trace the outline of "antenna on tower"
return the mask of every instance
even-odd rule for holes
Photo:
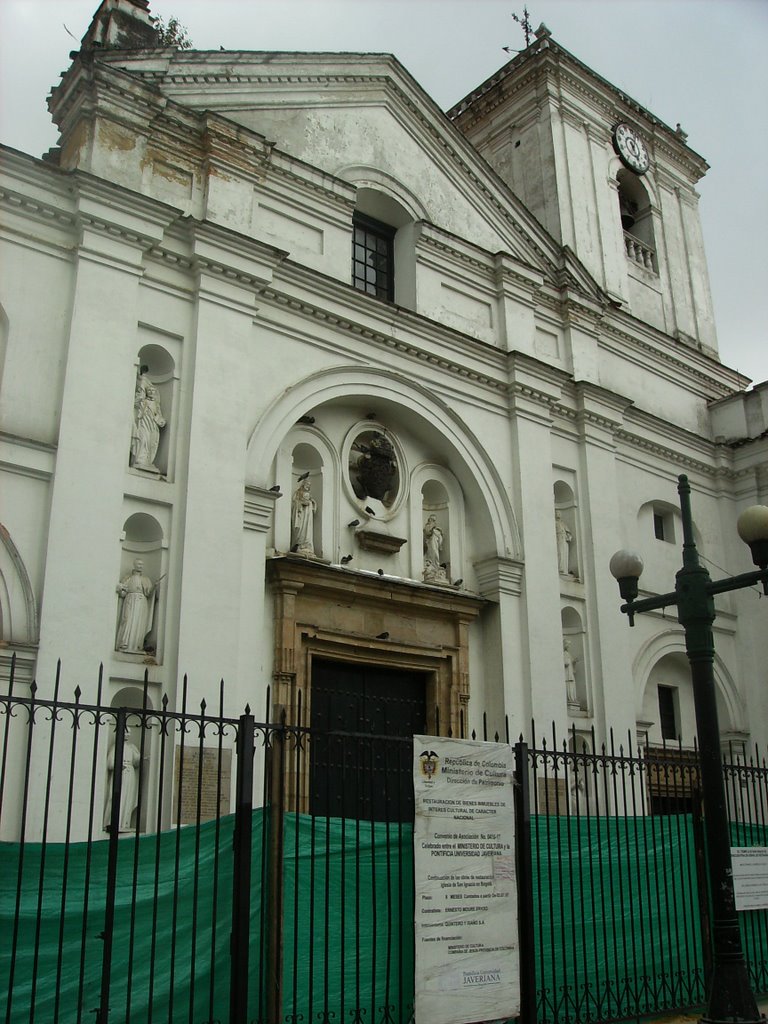
[[[522,19],[518,14],[513,12],[511,16],[514,21],[522,27],[525,37],[526,49],[530,44],[533,31],[527,6],[524,6]]]

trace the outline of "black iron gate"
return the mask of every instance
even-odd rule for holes
[[[0,879],[0,978],[9,1022],[185,1022],[192,1024],[330,1020],[407,1024],[412,1016],[414,981],[412,815],[402,784],[411,768],[411,740],[397,735],[403,721],[388,719],[374,682],[369,704],[353,703],[355,729],[343,720],[302,724],[270,714],[225,718],[221,691],[216,710],[188,708],[184,689],[180,710],[152,706],[148,684],[138,707],[113,708],[80,700],[62,701],[57,683],[52,699],[41,700],[37,688],[15,684],[0,700],[0,836],[3,840]],[[524,1016],[548,1024],[609,1021],[695,1006],[704,999],[707,969],[706,901],[700,896],[702,865],[694,800],[679,814],[660,813],[659,798],[682,801],[696,792],[696,751],[605,748],[552,736],[548,743],[515,743],[520,952]],[[724,763],[734,845],[768,845],[768,771],[764,761],[734,749]],[[768,912],[752,910],[741,915],[750,972],[756,992],[768,991]],[[413,723],[423,722],[421,680],[413,679]],[[342,695],[325,692],[332,713]],[[379,683],[388,694],[395,679]]]

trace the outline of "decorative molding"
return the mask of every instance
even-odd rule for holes
[[[390,334],[386,334],[350,320],[342,315],[319,309],[316,305],[267,287],[262,293],[261,300],[271,302],[278,306],[285,306],[300,314],[323,322],[342,331],[361,337],[368,341],[396,351],[454,374],[462,380],[468,380],[501,393],[506,393],[507,384],[499,378],[493,378],[454,361],[437,355],[406,341],[399,340]],[[482,342],[431,321],[426,321],[432,329],[438,328],[446,337],[453,333],[462,339],[486,348]]]
[[[355,531],[355,537],[361,547],[365,550],[373,551],[388,555],[397,553],[408,540],[373,530],[359,529]]]
[[[492,556],[487,558],[476,561],[474,566],[480,593],[484,598],[498,602],[502,596],[515,597],[520,597],[522,593],[524,570],[523,562],[496,556]]]
[[[4,644],[38,645],[39,637],[39,621],[38,612],[31,581],[24,562],[7,528],[0,522],[0,539],[9,557],[15,571],[18,583],[23,595],[25,614],[25,634],[23,640],[18,636],[0,636],[0,641]],[[14,590],[9,580],[7,584],[9,590]]]
[[[272,525],[276,500],[282,497],[282,493],[271,491],[263,488],[246,485],[245,490],[243,509],[243,525],[244,529],[261,533],[267,533]]]
[[[311,660],[313,656],[340,658],[350,661],[425,672],[427,683],[427,707],[441,707],[441,730],[458,729],[461,704],[469,699],[469,624],[476,619],[486,602],[483,598],[460,591],[341,568],[285,555],[267,561],[267,575],[274,602],[275,649],[273,669],[279,703],[285,706],[289,722],[297,719],[300,693],[304,695],[304,707],[311,706]]]
[[[72,229],[76,224],[76,218],[72,213],[64,211],[48,203],[44,203],[38,199],[32,199],[15,191],[7,189],[0,189],[0,202],[35,220],[43,222],[53,222],[66,229]]]

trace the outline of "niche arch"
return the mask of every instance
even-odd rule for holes
[[[564,660],[563,668],[566,697],[570,709],[586,711],[589,705],[589,695],[587,691],[587,682],[589,675],[585,661],[587,655],[586,646],[586,630],[580,610],[570,604],[561,609],[561,626]],[[570,669],[574,677],[571,687],[572,692],[569,693],[568,674],[568,667],[566,663],[566,643],[571,660]]]
[[[624,236],[626,254],[633,262],[658,275],[658,263],[654,224],[654,205],[651,194],[644,180],[622,165],[616,174],[619,215]]]
[[[246,471],[246,485],[268,488],[275,453],[300,417],[328,402],[339,400],[355,400],[368,407],[373,401],[379,411],[379,418],[383,419],[383,410],[389,411],[387,418],[425,435],[446,464],[450,464],[467,502],[473,509],[489,539],[487,555],[521,560],[522,548],[517,521],[498,472],[484,445],[448,405],[423,386],[391,371],[352,366],[329,369],[299,380],[270,405],[254,427],[248,443]]]
[[[146,598],[146,616],[144,621],[132,630],[132,638],[124,648],[125,632],[122,627],[125,597],[118,586],[115,626],[115,649],[117,656],[131,659],[151,657],[157,664],[161,659],[161,641],[162,636],[161,619],[165,613],[165,601],[161,600],[162,584],[166,571],[166,558],[167,544],[162,526],[154,516],[145,512],[133,512],[124,522],[121,537],[120,570],[118,578],[122,585],[130,580],[137,563],[141,563],[141,574],[154,584],[152,591]]]
[[[413,468],[409,490],[411,499],[410,520],[410,533],[414,541],[411,552],[411,576],[415,579],[422,579],[425,566],[423,546],[415,543],[416,539],[422,537],[424,528],[430,516],[434,516],[437,525],[442,532],[444,540],[440,558],[445,568],[447,584],[467,577],[468,569],[465,563],[464,540],[466,533],[466,519],[463,492],[455,476],[446,467],[431,463],[423,463]]]
[[[684,693],[690,693],[690,716],[693,715],[693,696],[685,645],[683,629],[675,628],[664,631],[649,639],[638,651],[633,664],[633,675],[635,682],[636,719],[644,728],[650,720],[644,717],[650,707],[649,686],[653,688],[664,681],[661,675],[666,675],[669,685],[679,685]],[[714,663],[714,674],[719,723],[721,735],[730,734],[747,735],[748,731],[744,705],[730,671],[716,652]],[[684,743],[688,745],[693,734],[693,729],[688,729],[688,736],[683,736]],[[695,729],[695,722],[691,716],[689,720]]]
[[[7,528],[0,522],[0,643],[34,645],[39,641],[39,620],[37,606],[30,578],[24,562]]]
[[[158,477],[171,477],[173,471],[171,437],[173,432],[171,427],[174,417],[176,370],[174,358],[168,350],[159,344],[153,342],[142,345],[138,352],[135,365],[136,373],[132,422],[132,441],[129,456],[129,464],[133,472],[149,472],[135,464],[134,436],[136,429],[136,404],[150,385],[155,389],[162,417],[163,424],[159,429],[159,437],[157,451],[152,462]]]
[[[152,732],[141,727],[142,717],[128,713],[126,717],[126,732],[124,742],[123,786],[131,786],[130,803],[136,805],[121,811],[124,827],[120,830],[126,833],[135,831],[138,817],[138,831],[143,834],[147,829],[150,789],[149,781],[150,771],[150,749],[152,741]],[[110,703],[111,708],[142,709],[153,710],[152,702],[142,689],[131,685],[122,687],[114,695]],[[113,734],[108,744],[105,769],[105,786],[103,820],[103,831],[109,831],[113,773],[118,767],[114,762],[115,739]]]
[[[577,501],[574,491],[569,483],[558,477],[553,484],[553,495],[556,524],[558,515],[567,532],[564,537],[571,537],[567,542],[567,565],[562,567],[566,570],[560,574],[580,578],[580,566],[578,532]],[[560,547],[558,542],[558,553]]]
[[[321,429],[311,424],[296,423],[285,435],[274,454],[271,470],[271,486],[279,486],[284,495],[275,512],[273,546],[277,551],[290,552],[292,533],[292,501],[301,477],[307,472],[313,498],[317,504],[314,525],[314,548],[316,556],[329,558],[332,550],[336,523],[334,496],[339,485],[340,475],[339,456]]]

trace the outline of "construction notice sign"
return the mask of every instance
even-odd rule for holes
[[[415,998],[415,1024],[471,1024],[519,1016],[520,1005],[517,905],[514,850],[513,753],[508,744],[418,736],[414,738],[415,824],[414,828],[416,985]]]
[[[768,847],[741,847],[731,848],[732,872],[734,889],[735,907],[737,911],[768,909]]]

